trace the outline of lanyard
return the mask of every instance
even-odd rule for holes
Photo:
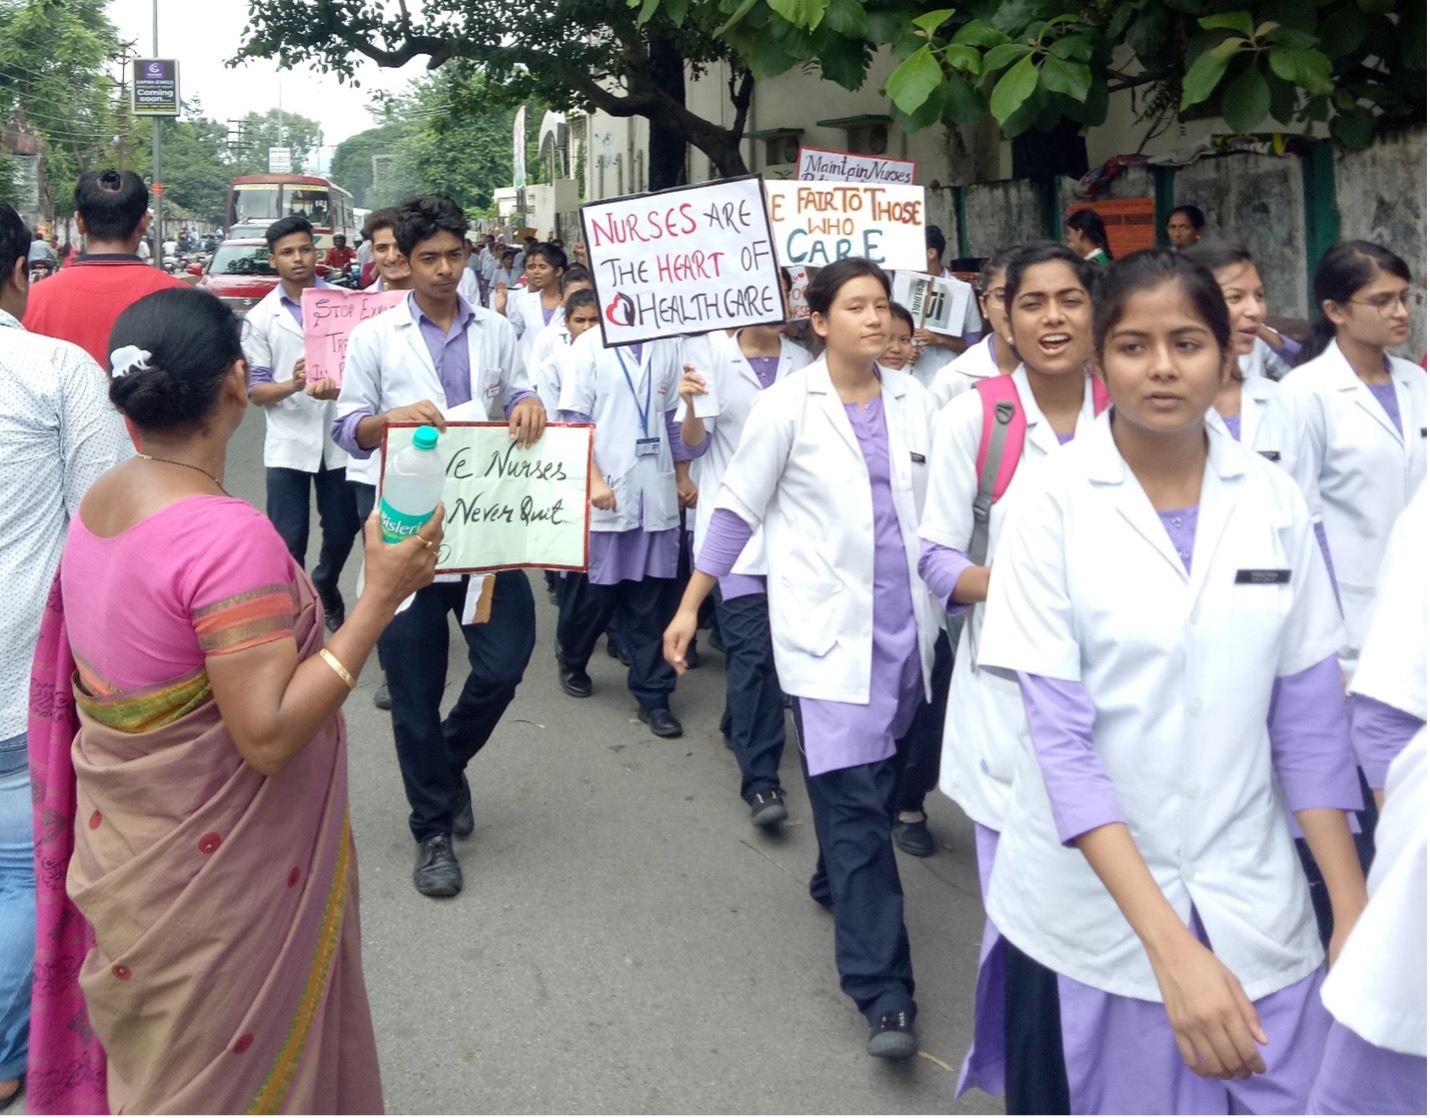
[[[646,383],[645,406],[642,410],[635,382],[633,381],[620,347],[616,347],[615,351],[640,419],[643,437],[648,437],[652,398],[652,379],[648,367],[646,371]]]

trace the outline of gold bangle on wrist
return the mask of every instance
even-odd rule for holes
[[[356,688],[356,679],[336,657],[325,647],[319,650],[319,655],[324,661],[343,681],[350,691]]]

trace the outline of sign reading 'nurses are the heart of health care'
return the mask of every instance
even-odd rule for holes
[[[760,177],[749,176],[590,203],[580,209],[583,231],[598,298],[603,339],[607,347],[714,330],[783,322],[785,309],[772,233]]]

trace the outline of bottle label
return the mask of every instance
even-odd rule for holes
[[[385,542],[389,544],[399,543],[416,535],[431,517],[431,512],[415,515],[398,512],[384,500],[380,502],[380,519]]]

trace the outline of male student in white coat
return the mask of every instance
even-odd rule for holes
[[[541,438],[547,418],[519,363],[515,335],[504,318],[461,299],[457,286],[466,258],[466,218],[451,198],[429,195],[408,200],[399,207],[395,227],[398,244],[411,269],[414,289],[402,303],[356,327],[350,338],[333,435],[355,457],[351,473],[364,519],[373,509],[380,468],[378,450],[388,423],[422,422],[445,430],[447,413],[472,412],[482,419],[495,403],[504,408],[513,440],[527,447]],[[495,574],[487,622],[461,625],[471,667],[455,705],[443,720],[441,706],[448,665],[448,613],[465,618],[476,583],[466,577],[440,581],[419,592],[381,635],[379,650],[391,696],[394,739],[411,813],[409,823],[418,847],[413,884],[427,897],[450,897],[461,891],[462,879],[451,838],[471,836],[475,824],[465,768],[490,737],[520,683],[535,644],[535,616],[530,584],[521,570]]]
[[[339,388],[331,378],[307,380],[304,356],[302,291],[326,285],[316,274],[316,252],[312,226],[305,217],[291,216],[273,223],[266,232],[270,264],[278,273],[281,281],[245,316],[242,345],[250,370],[250,400],[264,409],[266,424],[264,455],[267,491],[266,512],[300,569],[305,566],[310,526],[310,491],[315,491],[323,544],[311,578],[323,604],[328,631],[335,631],[345,620],[345,606],[337,583],[361,525],[352,489],[346,483],[347,452],[334,442],[331,431]]]
[[[947,242],[939,227],[930,225],[926,229],[927,274],[942,280],[956,289],[967,288],[963,325],[957,335],[939,333],[924,327],[918,327],[913,334],[918,353],[913,367],[907,370],[927,388],[931,385],[939,370],[967,348],[977,343],[983,334],[982,321],[977,298],[971,286],[953,276],[942,264]]]

